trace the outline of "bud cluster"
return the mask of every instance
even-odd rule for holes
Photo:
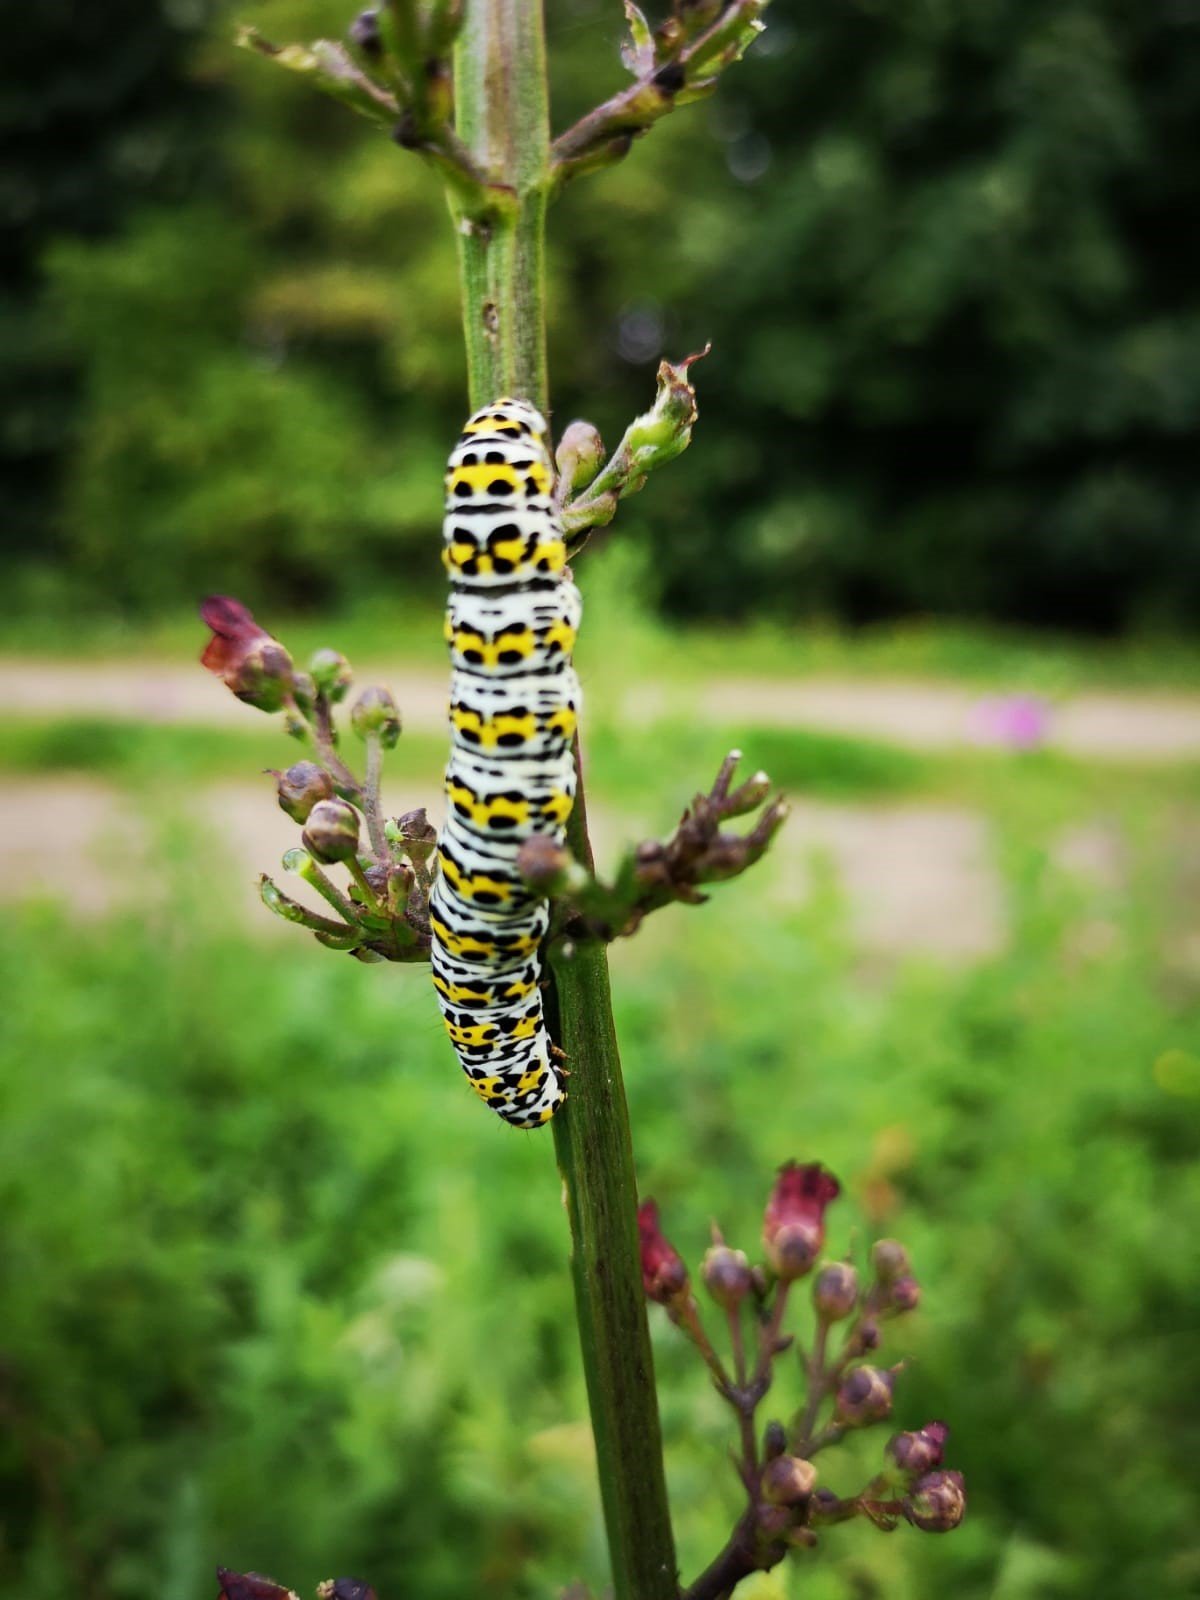
[[[257,623],[247,608],[229,597],[212,597],[200,609],[213,634],[201,660],[241,700],[264,711],[284,713],[288,732],[309,745],[313,754],[274,774],[279,807],[302,828],[301,845],[286,852],[282,863],[312,887],[334,910],[335,916],[321,915],[288,896],[267,876],[260,877],[260,898],[276,915],[307,928],[319,942],[365,961],[419,961],[428,959],[430,859],[436,838],[423,810],[389,823],[383,816],[380,789],[383,753],[397,744],[402,722],[392,694],[382,686],[363,689],[350,711],[350,726],[365,746],[365,773],[361,781],[343,760],[333,708],[347,699],[354,680],[350,664],[340,652],[321,648],[311,658],[307,671],[297,671],[288,650]],[[351,880],[344,890],[323,869],[342,866]]]
[[[731,1538],[729,1560],[747,1572],[775,1564],[791,1548],[811,1548],[824,1528],[860,1516],[885,1529],[906,1522],[920,1531],[945,1532],[961,1523],[966,1504],[962,1476],[942,1466],[948,1430],[941,1421],[891,1436],[880,1472],[856,1495],[844,1498],[820,1486],[814,1458],[852,1431],[876,1426],[891,1416],[901,1368],[862,1361],[881,1343],[881,1321],[915,1307],[919,1294],[906,1250],[896,1240],[880,1240],[871,1251],[871,1273],[862,1275],[849,1260],[823,1260],[827,1209],[841,1192],[839,1182],[822,1164],[792,1162],[780,1168],[764,1206],[761,1265],[727,1242],[716,1225],[699,1271],[700,1284],[729,1329],[729,1356],[721,1356],[707,1330],[685,1260],[664,1233],[658,1204],[644,1201],[638,1215],[644,1289],[649,1299],[663,1306],[704,1360],[723,1399],[737,1415],[742,1449],[738,1467],[751,1507]],[[788,1422],[772,1417],[760,1429],[756,1412],[775,1382],[780,1359],[796,1342],[783,1325],[797,1285],[807,1278],[812,1309],[813,1342],[798,1351],[808,1393]],[[840,1325],[842,1338],[836,1350],[830,1343]]]
[[[220,1588],[218,1600],[299,1600],[294,1591],[258,1574],[239,1574],[218,1566],[217,1573]],[[315,1592],[315,1600],[377,1600],[375,1591],[368,1583],[349,1577],[340,1577],[319,1583]]]

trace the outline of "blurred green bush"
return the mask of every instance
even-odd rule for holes
[[[1102,629],[1190,623],[1200,609],[1200,497],[1191,463],[1200,407],[1197,237],[1186,221],[1200,199],[1200,14],[1172,0],[1131,7],[1114,0],[809,5],[775,0],[767,34],[715,100],[668,120],[618,168],[567,193],[553,220],[551,337],[557,411],[592,415],[611,439],[647,398],[657,357],[715,341],[699,377],[703,418],[695,449],[646,498],[660,602],[680,615],[953,613]],[[63,138],[24,144],[13,172],[23,192],[64,197],[14,221],[23,260],[0,319],[17,501],[4,555],[27,602],[161,610],[212,587],[290,603],[350,599],[386,580],[434,587],[438,469],[464,393],[451,241],[434,180],[386,141],[230,47],[233,9],[126,0],[82,37],[49,7],[27,15],[17,130],[46,115]],[[617,0],[557,0],[549,14],[558,124],[619,83]],[[344,0],[266,0],[253,18],[268,36],[340,35],[352,9]],[[81,143],[63,109],[78,103],[83,50],[97,93],[88,132],[88,206],[77,201]]]

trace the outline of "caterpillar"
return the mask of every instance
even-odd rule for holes
[[[548,426],[527,401],[502,398],[471,415],[447,464],[443,560],[451,583],[444,630],[451,660],[450,755],[445,777],[446,817],[438,839],[436,877],[429,901],[433,982],[447,1033],[473,1090],[511,1126],[531,1129],[547,1122],[566,1098],[562,1073],[553,1059],[542,1008],[540,948],[550,921],[546,903],[524,883],[516,863],[522,843],[540,833],[561,844],[573,805],[576,779],[572,748],[580,697],[572,656],[582,602],[568,571],[562,526],[554,504]]]

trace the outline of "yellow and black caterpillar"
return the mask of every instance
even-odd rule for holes
[[[445,629],[452,665],[450,716],[451,752],[446,775],[447,814],[438,843],[438,872],[430,900],[433,976],[447,1032],[474,1091],[509,1124],[526,1129],[548,1122],[565,1097],[561,1073],[553,1061],[542,1012],[540,947],[548,926],[548,907],[524,884],[516,864],[521,844],[536,834],[562,842],[576,791],[572,746],[580,694],[571,656],[581,612],[580,595],[568,576],[562,526],[552,497],[553,472],[546,421],[527,401],[500,399],[471,416],[447,464],[443,558],[451,581]]]

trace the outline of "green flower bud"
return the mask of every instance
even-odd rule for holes
[[[364,740],[373,734],[377,734],[384,748],[391,749],[397,745],[402,729],[401,717],[391,692],[384,687],[370,686],[362,692],[355,703],[351,713],[351,724],[356,734]]]
[[[338,703],[344,698],[353,680],[353,674],[348,660],[336,650],[326,648],[317,651],[310,660],[310,673],[317,688],[333,703]]]
[[[900,1242],[892,1239],[884,1239],[876,1242],[872,1250],[872,1261],[877,1277],[882,1284],[889,1285],[909,1272],[910,1263],[908,1252]]]
[[[559,479],[569,493],[573,493],[587,486],[595,477],[605,459],[606,451],[598,430],[590,422],[575,420],[567,427],[559,443],[555,458]]]
[[[320,801],[312,809],[301,837],[304,845],[315,859],[323,863],[343,862],[358,855],[360,827],[358,812],[346,801],[334,798]]]
[[[295,821],[304,824],[316,803],[334,797],[333,781],[324,769],[312,761],[299,761],[277,776],[278,805]]]

